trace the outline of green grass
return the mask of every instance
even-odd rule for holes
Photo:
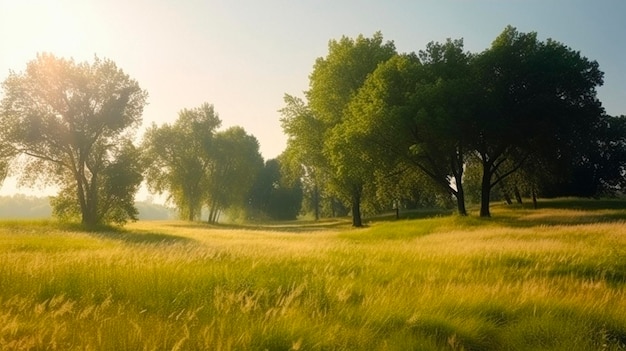
[[[626,349],[626,210],[623,202],[600,203],[568,199],[542,203],[540,210],[494,206],[492,218],[446,216],[394,221],[375,221],[366,229],[350,229],[348,223],[335,221],[239,226],[210,226],[198,223],[170,222],[138,222],[121,229],[85,232],[78,227],[48,222],[7,221],[0,223],[0,350],[621,350]]]

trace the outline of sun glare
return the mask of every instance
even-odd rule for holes
[[[86,36],[87,29],[85,26],[89,21],[83,8],[77,3],[63,1],[28,0],[26,1],[8,1],[2,3],[3,11],[7,17],[3,19],[3,29],[2,39],[9,48],[13,48],[12,52],[29,56],[17,58],[21,60],[20,64],[32,58],[39,52],[48,52],[63,56],[77,56],[85,48],[85,44],[88,44]]]

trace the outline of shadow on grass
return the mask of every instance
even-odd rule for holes
[[[613,199],[604,199],[582,198],[561,198],[557,199],[546,199],[538,202],[538,209],[563,209],[586,210],[626,210],[626,200],[617,198]],[[525,207],[532,208],[528,205],[525,205]]]
[[[144,244],[167,245],[190,243],[195,241],[195,240],[185,237],[169,234],[150,232],[135,232],[115,231],[113,232],[97,232],[96,236],[107,239],[111,239],[130,244]]]
[[[617,262],[610,264],[606,263],[602,265],[594,264],[560,264],[548,271],[551,276],[564,277],[573,277],[588,281],[605,281],[610,287],[618,287],[626,283],[626,264]]]
[[[589,199],[567,199],[544,200],[539,202],[537,209],[533,209],[531,204],[497,205],[492,205],[492,217],[484,218],[477,217],[475,224],[490,223],[508,227],[521,228],[527,228],[541,226],[569,226],[605,223],[626,223],[626,201],[619,199],[607,199],[603,200]]]
[[[450,209],[436,208],[423,208],[425,209],[405,210],[401,210],[396,218],[396,212],[387,213],[368,218],[366,218],[366,222],[383,222],[397,220],[405,220],[424,219],[438,217],[447,217],[452,215],[456,212]]]
[[[232,230],[261,231],[272,232],[299,233],[305,233],[327,231],[331,229],[335,229],[350,228],[350,223],[349,219],[342,219],[322,220],[318,221],[308,220],[284,221],[237,224],[210,224],[203,222],[191,222],[166,224],[171,227],[178,228],[205,229],[209,230],[213,229]]]
[[[75,228],[97,238],[114,240],[129,244],[144,244],[169,245],[194,242],[193,239],[181,236],[149,231],[129,231],[120,227],[108,226],[100,226],[93,228],[86,228],[79,224],[65,224],[66,226]]]
[[[133,230],[133,231],[114,226],[101,225],[93,227],[84,225],[80,223],[55,221],[51,220],[2,220],[0,223],[0,228],[10,231],[12,235],[32,234],[34,233],[45,234],[51,231],[58,231],[84,234],[94,238],[114,240],[130,244],[164,244],[168,245],[194,242],[195,240],[186,237],[151,231]]]

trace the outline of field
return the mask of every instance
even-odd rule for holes
[[[539,210],[517,207],[494,206],[491,219],[451,216],[371,222],[366,229],[352,229],[343,221],[230,227],[180,222],[137,222],[119,230],[87,232],[75,226],[45,221],[5,221],[0,223],[0,350],[625,350],[626,342],[626,203],[618,201],[565,200],[541,202]]]

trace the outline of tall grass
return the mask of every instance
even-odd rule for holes
[[[626,349],[626,211],[618,206],[586,207],[550,206],[537,210],[495,207],[492,219],[445,217],[372,223],[368,229],[355,230],[337,223],[297,226],[216,227],[178,222],[137,222],[120,231],[90,232],[52,222],[3,222],[0,226],[0,350],[615,350]]]

